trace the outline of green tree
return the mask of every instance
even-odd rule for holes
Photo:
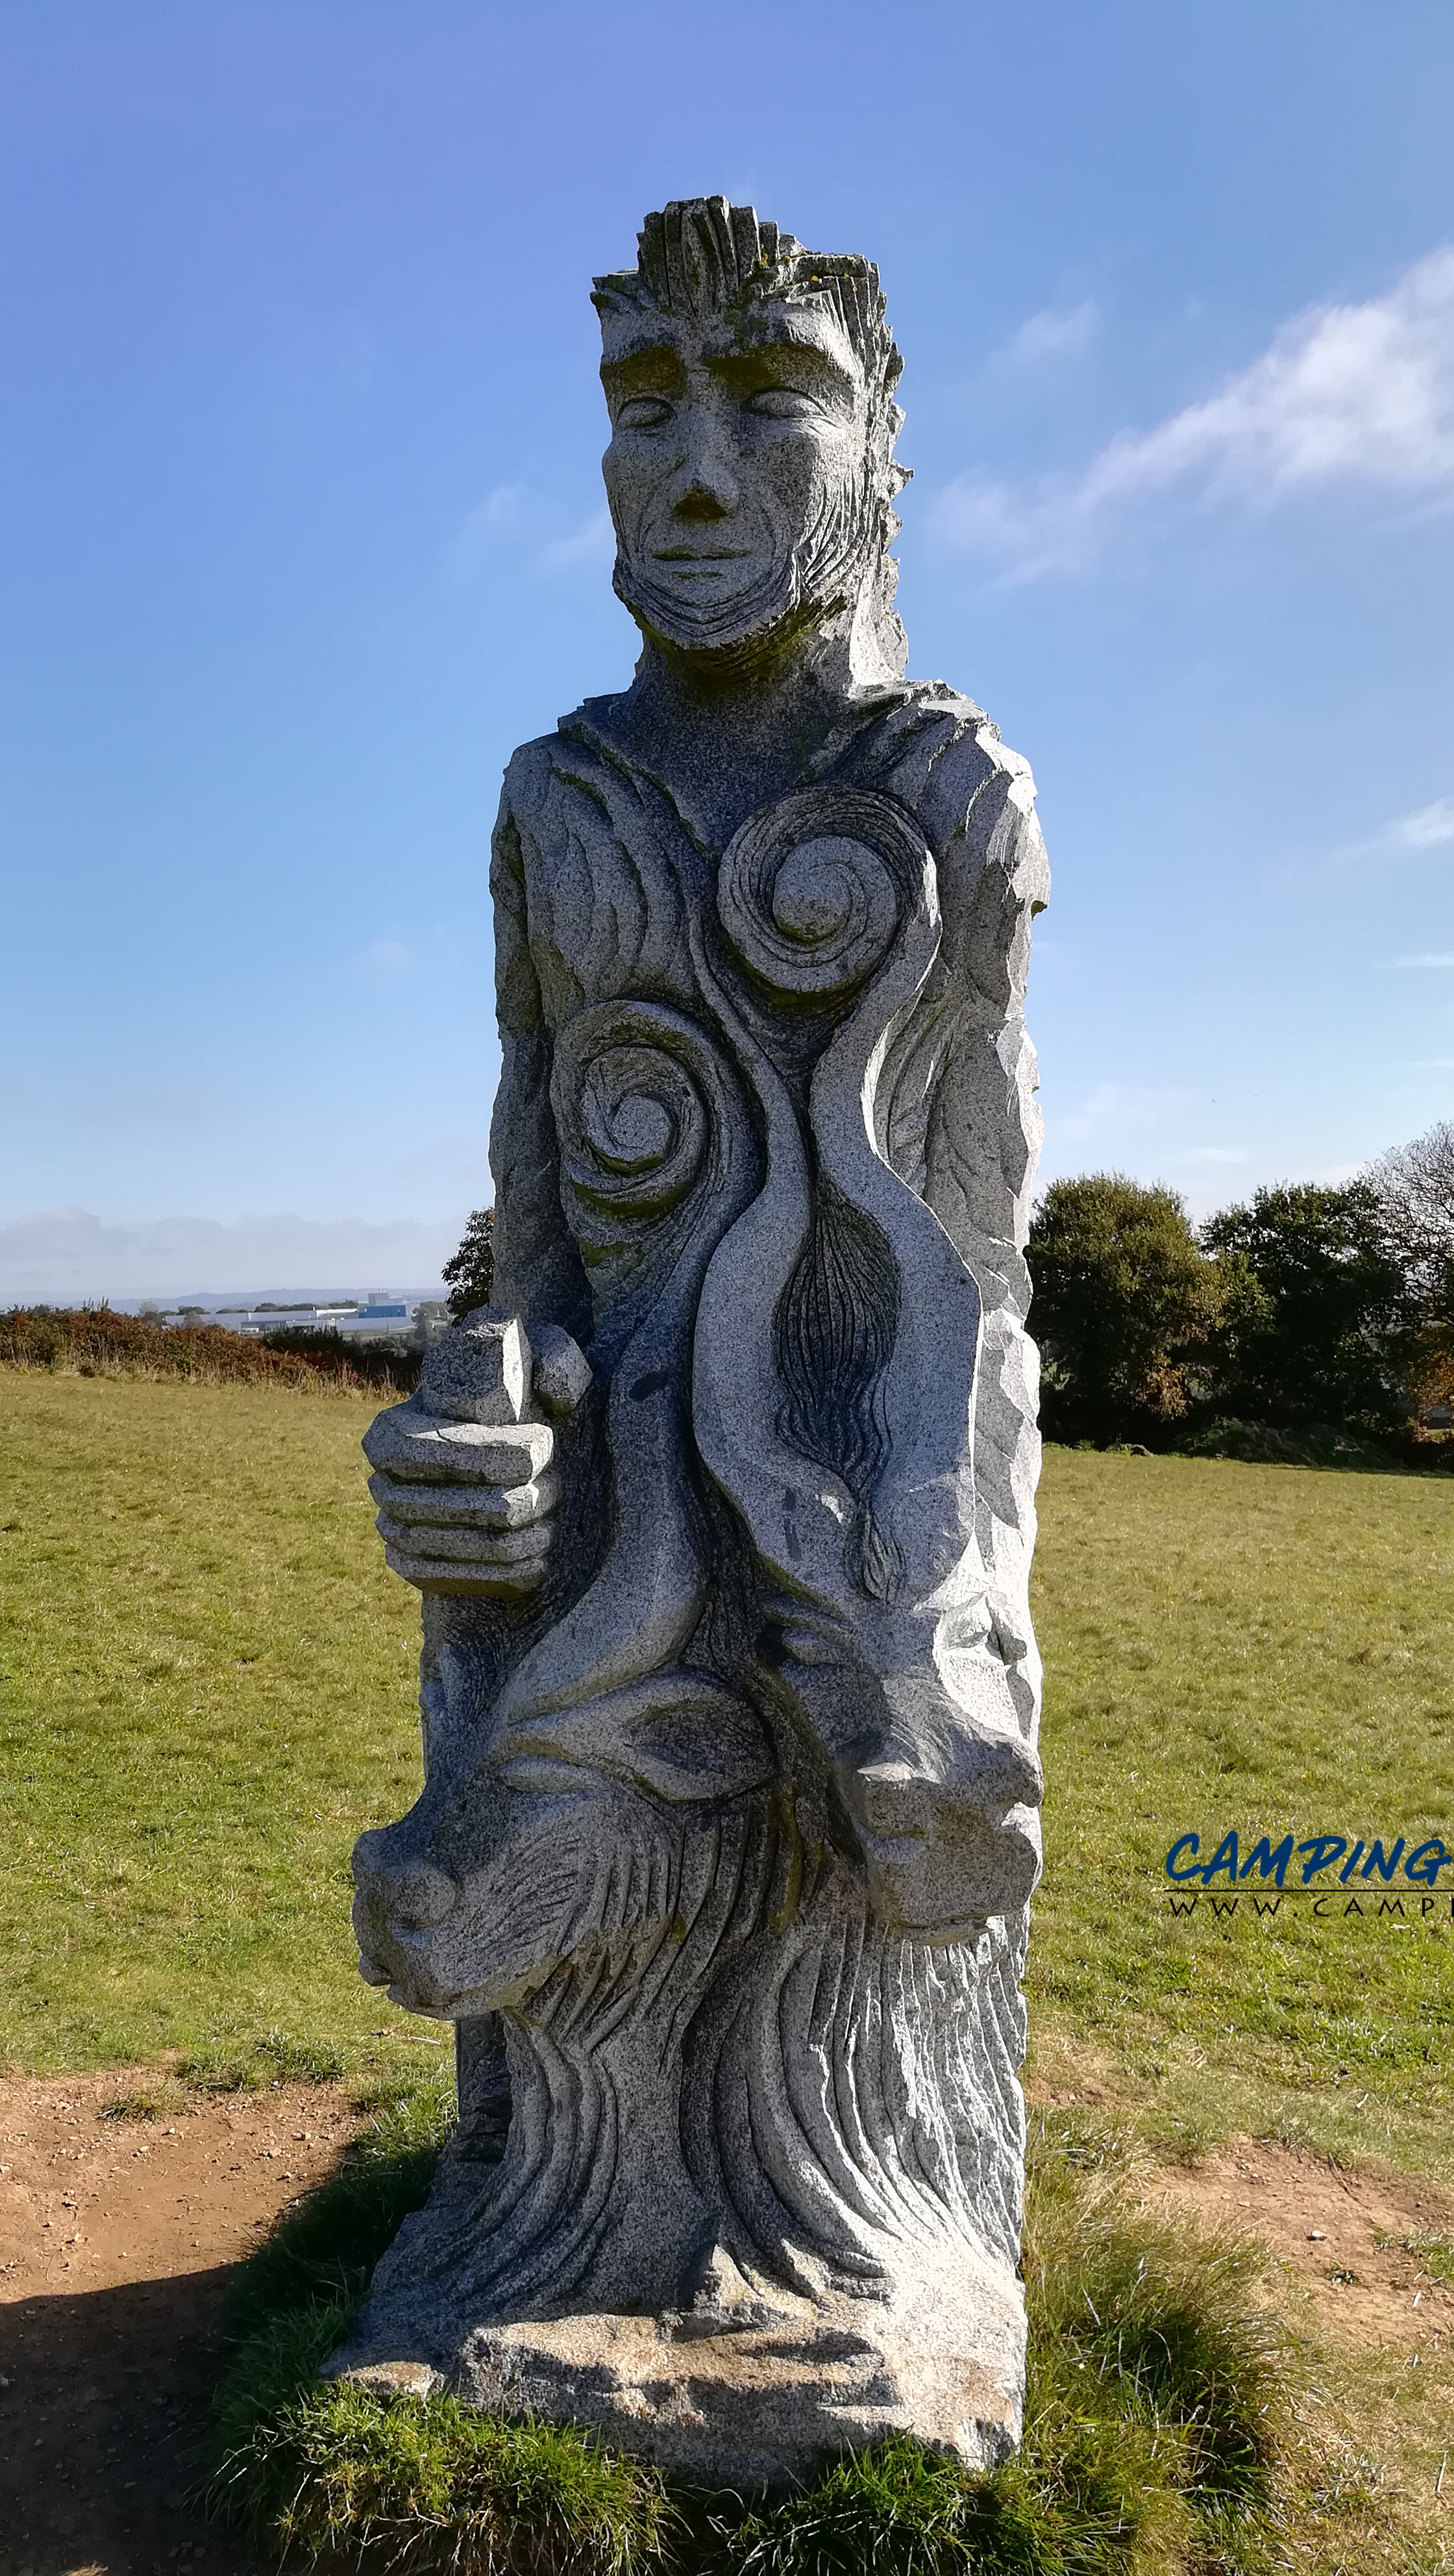
[[[1220,1273],[1202,1253],[1179,1195],[1164,1186],[1143,1186],[1120,1174],[1098,1174],[1051,1183],[1035,1210],[1027,1251],[1035,1293],[1030,1323],[1045,1363],[1042,1417],[1049,1437],[1068,1439],[1162,1438],[1202,1392],[1200,1367],[1219,1312]]]
[[[472,1211],[458,1249],[443,1266],[441,1276],[449,1291],[448,1302],[452,1318],[457,1322],[479,1307],[491,1305],[493,1290],[493,1208]]]
[[[1409,1412],[1407,1385],[1414,1317],[1407,1272],[1392,1248],[1378,1193],[1366,1179],[1340,1186],[1282,1185],[1258,1190],[1252,1202],[1220,1211],[1201,1228],[1201,1242],[1224,1273],[1216,1347],[1217,1403],[1230,1414],[1284,1426],[1318,1422],[1353,1427],[1375,1434],[1401,1427]]]
[[[1409,1396],[1421,1410],[1454,1397],[1454,1122],[1443,1121],[1406,1146],[1384,1153],[1362,1176],[1376,1195],[1388,1248],[1403,1272],[1414,1313],[1409,1371]]]

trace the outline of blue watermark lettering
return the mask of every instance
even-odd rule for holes
[[[1340,1858],[1348,1848],[1346,1838],[1335,1835],[1319,1835],[1311,1838],[1297,1846],[1299,1856],[1308,1855],[1302,1873],[1302,1885],[1307,1886],[1315,1874]]]
[[[1315,1894],[1314,1914],[1324,1916],[1330,1891],[1313,1885],[1321,1875],[1336,1871],[1339,1886],[1394,1882],[1401,1862],[1405,1881],[1448,1895],[1451,1922],[1454,1918],[1454,1888],[1442,1889],[1439,1875],[1446,1867],[1454,1874],[1454,1845],[1435,1835],[1410,1850],[1402,1833],[1389,1846],[1381,1839],[1318,1833],[1297,1844],[1290,1830],[1276,1844],[1266,1832],[1244,1853],[1240,1830],[1227,1829],[1209,1859],[1202,1859],[1200,1833],[1191,1830],[1177,1837],[1165,1855],[1164,1875],[1176,1885],[1197,1881],[1207,1891],[1216,1917],[1235,1912],[1235,1891],[1250,1880],[1284,1889],[1295,1856],[1301,1864],[1301,1886]],[[1198,1901],[1194,1895],[1181,1902],[1172,1898],[1172,1912],[1190,1914]],[[1219,1904],[1210,1893],[1218,1879],[1225,1878],[1227,1900]],[[1257,1915],[1277,1913],[1278,1904],[1264,1905],[1252,1897]],[[1362,1917],[1364,1909],[1355,1896],[1342,1911]],[[1379,1905],[1379,1915],[1403,1913],[1401,1903]],[[1422,1904],[1424,1916],[1433,1909],[1432,1895]]]
[[[1454,1853],[1437,1837],[1427,1841],[1410,1854],[1404,1865],[1405,1879],[1433,1887],[1437,1885],[1439,1870],[1445,1865],[1454,1864]]]
[[[1238,1835],[1235,1828],[1225,1836],[1213,1857],[1201,1870],[1203,1884],[1208,1887],[1219,1870],[1227,1870],[1230,1884],[1235,1885],[1238,1873],[1239,1853]]]
[[[1264,1835],[1241,1866],[1240,1876],[1244,1881],[1256,1866],[1264,1882],[1271,1876],[1279,1888],[1283,1886],[1287,1869],[1291,1861],[1294,1847],[1292,1834],[1288,1833],[1274,1850],[1268,1837]]]

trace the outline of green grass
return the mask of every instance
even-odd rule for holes
[[[755,2500],[694,2495],[579,2433],[477,2413],[448,2397],[387,2399],[315,2376],[354,2313],[371,2264],[403,2214],[421,2199],[441,2122],[437,2104],[382,2120],[347,2165],[280,2225],[239,2277],[226,2327],[231,2349],[215,2411],[212,2504],[265,2544],[307,2552],[371,2550],[378,2567],[540,2568],[611,2576],[654,2565],[724,2576],[994,2576],[1110,2576],[1177,2568],[1208,2576],[1268,2576],[1290,2563],[1283,2543],[1295,2501],[1321,2547],[1341,2518],[1336,2505],[1312,2516],[1292,2459],[1294,2385],[1287,2338],[1266,2298],[1256,2254],[1145,2220],[1105,2171],[1089,2170],[1072,2128],[1040,2122],[1032,2149],[1026,2268],[1031,2333],[1025,2445],[1002,2469],[980,2476],[902,2436],[825,2469],[817,2481]]]
[[[284,2217],[234,2281],[223,2319],[226,2359],[213,2410],[211,2505],[267,2545],[311,2554],[370,2551],[376,2563],[480,2570],[547,2566],[563,2575],[620,2576],[661,2556],[670,2517],[662,2481],[650,2470],[613,2457],[591,2439],[543,2425],[505,2423],[445,2397],[390,2405],[352,2386],[319,2384],[317,2373],[356,2313],[372,2268],[406,2213],[422,2204],[453,2105],[442,2082],[408,2095],[380,2114],[334,2174]]]
[[[348,1852],[362,1826],[400,1813],[418,1789],[417,1602],[381,1560],[358,1447],[371,1397],[0,1373],[0,1832],[0,2055],[31,2069],[179,2061],[186,2081],[216,2086],[429,2055],[357,1979],[348,1927]],[[1235,2126],[1449,2171],[1454,2040],[1454,1935],[1446,1880],[1441,1920],[1262,1918],[1171,1917],[1162,1860],[1175,1834],[1196,1829],[1209,1852],[1225,1830],[1454,1835],[1454,1486],[1440,1479],[1049,1450],[1034,1591],[1046,1668],[1047,1867],[1031,1940],[1032,2073],[1048,2087],[1075,2090],[1091,2062],[1141,2126],[1188,2153]]]
[[[358,1980],[349,1933],[348,1855],[358,1831],[410,1804],[419,1782],[416,1598],[382,1565],[358,1442],[377,1405],[374,1397],[0,1372],[0,2005],[0,2058],[41,2071],[150,2062],[180,2050],[195,2081],[218,2083],[353,2064],[393,2017]]]
[[[989,2482],[895,2443],[769,2509],[713,2515],[573,2437],[316,2387],[315,2375],[399,2217],[421,2195],[450,2100],[448,2051],[358,1983],[348,1931],[348,1852],[361,1826],[399,1813],[418,1788],[415,1599],[382,1565],[358,1450],[372,1398],[0,1371],[0,2053],[27,2070],[133,2067],[107,2108],[143,2120],[194,2090],[368,2073],[376,2123],[339,2178],[291,2215],[241,2280],[218,2434],[257,2515],[307,2548],[364,2530],[417,2566],[618,2571],[683,2555],[726,2576],[836,2576],[871,2559],[877,2576],[1072,2576],[1178,2567],[1202,2576],[1376,2564],[1389,2508],[1375,2471],[1298,2426],[1268,2302],[1244,2254],[1202,2249],[1139,2218],[1121,2182],[1146,2136],[1186,2156],[1237,2126],[1448,2172],[1454,1927],[1444,1920],[1170,1917],[1161,1861],[1177,1833],[1453,1834],[1454,1488],[1434,1479],[1050,1451],[1035,1595],[1046,1664],[1047,1878],[1037,1901],[1029,1976],[1036,2089],[1074,2105],[1041,2125],[1030,2220],[1031,2406],[1024,2450]],[[1428,2236],[1407,2249],[1433,2278],[1447,2277],[1448,2245]]]
[[[1141,2217],[1104,2182],[1087,2184],[1043,2130],[1032,2149],[1025,2266],[1030,2327],[1025,2438],[1015,2457],[988,2477],[975,2476],[904,2438],[829,2469],[814,2487],[772,2502],[728,2535],[727,2563],[737,2576],[854,2576],[866,2566],[895,2575],[1112,2576],[1119,2570],[1195,2569],[1205,2576],[1267,2576],[1290,2563],[1284,2541],[1293,2503],[1291,2346],[1261,2291],[1261,2263],[1249,2245],[1220,2245]]]
[[[662,2482],[646,2467],[613,2455],[580,2433],[542,2423],[502,2421],[445,2397],[385,2406],[352,2387],[316,2389],[282,2417],[271,2435],[279,2504],[263,2523],[267,2538],[285,2549],[354,2562],[366,2552],[373,2566],[477,2571],[547,2569],[557,2576],[627,2576],[631,2569],[660,2563],[659,2535],[672,2518]]]
[[[453,2113],[452,2087],[442,2081],[421,2086],[381,2109],[334,2173],[281,2216],[271,2233],[232,2280],[221,2323],[228,2356],[215,2407],[215,2447],[219,2461],[240,2454],[312,2378],[361,2302],[371,2271],[407,2213],[422,2205]]]
[[[1175,1836],[1197,1830],[1207,1858],[1230,1827],[1249,1835],[1454,1836],[1454,1489],[1440,1480],[1052,1450],[1046,1456],[1034,1605],[1045,1664],[1046,1878],[1036,1905],[1029,1969],[1033,2074],[1048,2087],[1070,2081],[1096,2057],[1113,2093],[1143,2107],[1144,2124],[1189,2148],[1242,2126],[1349,2156],[1382,2155],[1448,2173],[1454,2160],[1454,1930],[1449,1869],[1433,1916],[1425,1921],[1407,1884],[1405,1917],[1312,1919],[1304,1903],[1256,1919],[1243,1892],[1235,1919],[1171,1916],[1163,1862]]]
[[[1025,2269],[1030,2329],[1025,2437],[1017,2456],[986,2477],[898,2436],[797,2486],[749,2498],[696,2493],[572,2430],[478,2414],[446,2396],[389,2398],[318,2382],[317,2371],[354,2316],[369,2270],[405,2212],[419,2204],[448,2118],[447,2087],[385,2110],[338,2172],[289,2212],[237,2277],[225,2322],[226,2358],[213,2416],[211,2507],[273,2550],[390,2568],[546,2576],[861,2576],[1245,2576],[1436,2576],[1428,2497],[1440,2450],[1438,2424],[1422,2427],[1423,2458],[1395,2477],[1350,2434],[1342,2405],[1352,2396],[1366,2419],[1394,2410],[1379,2439],[1405,2428],[1409,2396],[1374,2363],[1367,2385],[1283,2321],[1278,2300],[1298,2296],[1247,2240],[1211,2239],[1145,2215],[1141,2151],[1082,2111],[1036,2115],[1030,2137]],[[1421,2237],[1413,2249],[1427,2266],[1435,2242]]]

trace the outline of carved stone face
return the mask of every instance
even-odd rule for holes
[[[868,398],[862,369],[832,309],[812,304],[752,304],[744,311],[683,318],[644,310],[605,317],[602,374],[613,428],[602,466],[618,547],[616,588],[647,631],[683,652],[730,656],[798,613],[856,597],[868,531]]]
[[[565,1965],[597,1978],[608,1955],[618,1976],[632,1952],[644,1959],[685,1948],[689,1924],[694,1935],[680,1977],[711,1982],[718,1941],[735,1915],[779,1915],[802,1871],[797,1827],[783,1828],[778,1806],[766,1792],[722,1800],[665,1800],[592,1770],[546,1761],[482,1769],[421,1829],[419,1813],[361,1836],[354,1853],[354,1922],[364,1976],[408,2009],[446,2018],[500,2009],[526,2013]],[[802,1808],[810,1828],[819,1816],[810,1798]]]

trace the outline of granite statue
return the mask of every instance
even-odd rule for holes
[[[1021,1973],[1039,1855],[1038,1666],[1027,1601],[1039,1451],[1023,1245],[1040,1122],[1022,1009],[1031,923],[1048,890],[1030,775],[977,705],[945,685],[911,682],[894,602],[899,358],[871,264],[812,252],[749,209],[706,197],[647,217],[635,267],[598,278],[616,591],[641,632],[635,679],[515,753],[505,781],[492,862],[502,1079],[493,1123],[495,1301],[433,1344],[415,1397],[381,1414],[365,1441],[388,1563],[423,1595],[424,1791],[410,1814],[358,1843],[356,1922],[364,1974],[409,2010],[456,2024],[462,2118],[427,2207],[403,2226],[337,2367],[572,2419],[698,2477],[765,2477],[902,2427],[985,2463],[1017,2440],[1023,2399]]]

